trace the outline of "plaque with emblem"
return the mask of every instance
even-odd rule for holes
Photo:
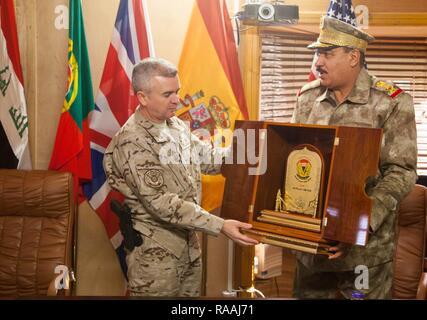
[[[284,211],[299,213],[311,216],[316,218],[319,201],[319,195],[321,184],[323,166],[320,152],[314,146],[306,145],[299,146],[289,154],[286,165],[286,170],[285,181],[283,189],[284,197]]]
[[[252,224],[252,229],[243,231],[261,242],[315,254],[328,254],[327,250],[333,243],[340,242],[363,246],[367,244],[369,232],[369,223],[372,201],[365,193],[365,182],[377,174],[382,135],[382,129],[367,128],[295,124],[261,121],[236,121],[235,129],[248,135],[241,141],[247,141],[246,154],[253,152],[247,148],[256,148],[255,154],[259,155],[258,165],[251,162],[227,164],[223,166],[222,172],[226,179],[221,212],[223,218],[240,220]],[[238,143],[240,139],[235,139],[232,153],[237,154],[243,147]],[[255,144],[250,145],[247,139],[255,134]],[[260,174],[252,175],[254,165]]]
[[[289,154],[285,162],[285,171],[283,188],[278,190],[276,195],[274,211],[266,209],[262,210],[260,215],[258,221],[268,222],[276,224],[305,230],[316,231],[320,231],[321,220],[319,220],[321,204],[321,196],[323,173],[323,162],[321,152],[314,145],[304,144],[295,147]]]

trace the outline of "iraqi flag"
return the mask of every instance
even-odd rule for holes
[[[1,22],[0,37],[0,151],[0,168],[32,169],[28,141],[28,120],[26,104],[24,93],[22,71],[20,61],[20,57],[13,0],[0,0],[0,18]]]

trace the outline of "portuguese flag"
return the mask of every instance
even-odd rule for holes
[[[91,169],[88,118],[89,113],[94,109],[94,103],[90,67],[86,42],[82,12],[80,0],[70,0],[69,17],[68,68],[68,84],[67,91],[62,109],[54,147],[49,165],[49,169],[62,171],[67,171],[73,173],[75,195],[80,194],[80,183],[90,180],[92,176]]]
[[[232,134],[235,120],[248,118],[248,114],[238,60],[237,51],[230,19],[225,0],[196,0],[194,5],[179,63],[179,70],[182,96],[181,107],[177,112],[179,117],[190,124],[192,131],[201,128],[207,130],[212,134],[217,130],[221,131],[230,143],[231,137],[226,136]],[[225,179],[221,175],[211,176],[202,176],[202,207],[209,212],[221,206]]]

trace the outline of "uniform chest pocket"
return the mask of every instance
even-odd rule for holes
[[[371,110],[366,107],[360,106],[354,106],[350,105],[345,108],[341,108],[336,112],[332,115],[330,124],[339,125],[343,125],[353,127],[363,127],[370,128],[375,127],[374,119],[374,115]]]
[[[186,166],[190,165],[192,162],[191,146],[191,142],[188,136],[184,134],[183,133],[180,137],[179,143],[180,159],[180,164],[182,164]]]
[[[368,121],[370,120],[368,118],[367,121],[361,121],[363,120],[355,121],[347,121],[345,122],[345,126],[356,127],[362,127],[369,128],[373,127],[372,121]],[[338,124],[339,126],[339,123]]]

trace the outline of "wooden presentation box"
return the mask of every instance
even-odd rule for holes
[[[325,126],[256,121],[236,121],[235,134],[233,145],[233,164],[224,164],[222,172],[226,179],[221,214],[222,218],[239,220],[253,224],[253,229],[244,232],[261,242],[316,254],[327,254],[327,248],[337,242],[365,246],[368,239],[369,223],[372,201],[365,193],[365,184],[368,178],[377,175],[382,134],[382,129],[361,128],[340,126]],[[322,163],[322,167],[317,207],[315,217],[297,212],[277,211],[278,189],[284,191],[289,154],[301,145],[318,151]]]

